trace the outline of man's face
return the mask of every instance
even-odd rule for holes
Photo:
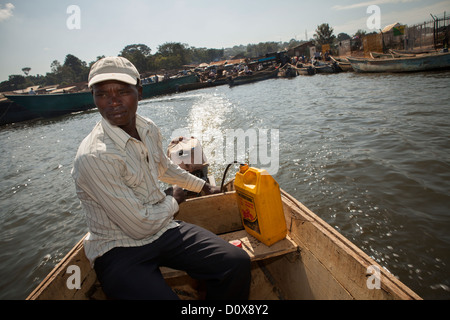
[[[93,85],[93,94],[94,102],[103,118],[104,118],[112,125],[118,126],[125,130],[135,127],[135,120],[138,103],[141,97],[142,89],[126,83],[114,80],[111,80],[98,83]]]

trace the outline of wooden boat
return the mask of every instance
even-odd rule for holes
[[[402,51],[390,49],[388,53],[370,52],[370,57],[374,59],[383,59],[400,58],[415,57],[419,54],[425,54],[425,53],[429,54],[434,52],[420,52]]]
[[[331,60],[336,63],[337,68],[339,68],[341,72],[349,72],[354,71],[352,67],[350,62],[347,59],[337,58],[330,56]]]
[[[82,91],[84,92],[51,94],[40,94],[36,95],[24,94],[13,94],[5,95],[5,97],[21,106],[25,107],[30,112],[44,118],[50,118],[75,112],[83,111],[95,108],[91,92],[89,91]],[[174,93],[178,91],[180,85],[197,82],[199,78],[194,74],[183,76],[182,77],[174,78],[159,82],[147,84],[143,85],[143,99],[147,99],[155,96]]]
[[[306,75],[308,76],[317,74],[315,68],[311,65],[303,65],[300,67],[296,67],[298,75]]]
[[[450,53],[435,53],[433,54],[427,54],[417,55],[413,57],[388,58],[382,59],[355,58],[349,57],[347,58],[356,72],[387,72],[391,73],[404,72],[413,72],[450,69]]]
[[[315,68],[317,74],[328,74],[335,73],[337,72],[333,66],[329,64],[325,64],[321,65],[317,65],[313,67]]]
[[[436,53],[436,50],[432,49],[428,49],[414,48],[416,49],[408,50],[399,50],[389,49],[389,52],[392,54],[400,56],[407,56],[423,54],[431,54]]]
[[[410,300],[421,299],[419,296],[320,218],[287,193],[282,190],[282,201],[288,232],[286,238],[268,247],[249,235],[243,228],[232,183],[228,191],[220,194],[190,199],[180,205],[180,212],[175,218],[199,225],[214,232],[227,241],[241,240],[244,249],[252,259],[252,278],[250,296],[251,300],[343,299],[403,299]],[[55,299],[107,299],[84,253],[82,239],[60,262],[33,292],[28,296],[28,300]],[[161,271],[167,282],[182,300],[200,299],[205,296],[201,285],[182,271],[161,267]],[[79,289],[71,289],[74,273],[74,266],[79,268]]]
[[[395,56],[390,53],[384,53],[374,52],[370,52],[370,57],[373,59],[387,59],[396,58]]]
[[[318,74],[327,74],[338,73],[343,71],[339,66],[337,61],[333,60],[332,59],[330,63],[325,63],[318,61],[317,60],[313,66]]]
[[[297,76],[298,75],[297,68],[294,66],[288,63],[283,66],[284,67],[279,68],[278,77],[283,78],[292,78]]]
[[[276,78],[278,75],[278,68],[274,68],[274,69],[259,71],[253,72],[252,74],[244,75],[240,75],[229,79],[229,86],[231,87],[239,85],[251,83],[265,80],[273,78]]]

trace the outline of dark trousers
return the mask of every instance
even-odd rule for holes
[[[206,299],[248,299],[250,283],[250,259],[247,253],[242,249],[232,245],[208,231],[195,225],[180,222],[180,226],[167,231],[158,239],[152,243],[139,247],[118,247],[114,248],[95,260],[94,267],[105,294],[111,299],[178,299],[178,297],[166,283],[161,275],[159,267],[164,266],[185,271],[194,279],[206,280]]]

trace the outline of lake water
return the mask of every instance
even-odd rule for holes
[[[270,80],[232,88],[221,86],[140,101],[139,113],[152,119],[160,128],[168,144],[172,136],[184,131],[201,138],[211,166],[210,170],[219,181],[230,157],[227,147],[227,134],[243,132],[255,134],[262,141],[255,150],[248,150],[242,155],[252,161],[252,155],[258,154],[255,167],[271,167],[280,186],[312,210],[425,299],[450,299],[450,71],[394,75],[372,75],[348,73]],[[83,213],[70,174],[73,159],[79,144],[101,117],[95,110],[50,120],[42,120],[0,127],[0,299],[24,299],[87,231]]]

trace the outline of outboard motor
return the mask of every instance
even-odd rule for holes
[[[192,174],[212,184],[208,176],[208,169],[209,165],[206,158],[199,140],[193,137],[189,138],[185,137],[180,137],[171,141],[168,147],[167,152],[168,157],[175,163]]]

